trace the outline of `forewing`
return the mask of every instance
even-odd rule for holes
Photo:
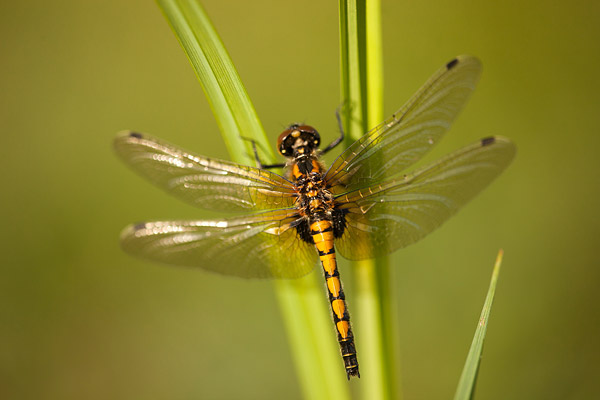
[[[515,147],[508,139],[501,137],[490,137],[452,153],[439,161],[407,175],[364,189],[356,190],[336,198],[338,208],[347,210],[345,232],[336,242],[336,247],[344,257],[355,260],[378,257],[418,241],[438,227],[500,174],[511,161],[515,153]]]
[[[468,56],[459,56],[437,71],[402,108],[389,118],[366,134],[344,151],[329,168],[325,179],[331,187],[332,192],[337,194],[357,189],[392,176],[418,160],[436,144],[458,114],[474,89],[481,73],[481,65],[478,59]]]
[[[114,146],[118,155],[134,170],[168,192],[185,201],[201,208],[222,211],[243,211],[254,210],[258,211],[290,207],[294,204],[296,197],[291,183],[282,177],[271,172],[226,161],[212,159],[190,153],[175,146],[147,135],[133,132],[123,132],[115,139]]]
[[[305,275],[314,268],[318,257],[314,246],[303,241],[291,225],[298,217],[294,209],[273,211],[237,218],[215,220],[145,222],[126,227],[121,235],[121,245],[129,254],[169,264],[202,268],[217,273],[248,278],[295,278]]]

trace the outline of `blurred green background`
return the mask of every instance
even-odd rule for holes
[[[1,176],[0,397],[4,399],[300,399],[300,392],[271,283],[215,276],[198,270],[171,268],[131,258],[118,248],[118,233],[128,223],[141,220],[206,217],[210,214],[178,202],[130,172],[113,154],[110,143],[118,130],[133,129],[153,134],[192,151],[215,157],[227,157],[218,129],[192,69],[155,3],[142,1],[38,1],[0,3],[0,70]],[[483,136],[501,134],[514,139],[519,155],[504,175],[447,224],[421,242],[394,254],[403,392],[406,399],[448,399],[453,395],[484,299],[497,249],[506,249],[476,394],[482,399],[588,399],[600,397],[600,306],[598,247],[599,232],[600,58],[600,3],[588,1],[561,2],[383,1],[386,113],[392,113],[442,64],[461,53],[478,55],[485,69],[477,91],[450,133],[427,159],[431,160]],[[203,1],[232,57],[272,141],[287,123],[300,120],[317,126],[326,142],[336,136],[335,108],[339,105],[337,2],[307,1]],[[349,303],[352,308],[352,278],[343,265]]]

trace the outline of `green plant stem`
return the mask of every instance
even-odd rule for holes
[[[344,119],[349,138],[353,141],[383,120],[383,75],[380,10],[379,0],[340,0],[340,9],[342,98],[349,103],[350,112],[346,114]],[[390,269],[387,257],[375,260],[367,260],[353,263],[356,279],[356,285],[357,335],[357,348],[361,370],[361,394],[364,399],[398,399],[396,360],[395,332],[393,307],[395,303],[391,288]]]
[[[242,131],[244,137],[254,140],[263,153],[261,157],[266,163],[274,163],[274,155],[247,93],[223,44],[199,2],[192,0],[158,0],[158,3],[192,65],[209,101],[232,159],[240,163],[246,163],[252,153],[249,142],[242,139]],[[326,307],[326,299],[321,280],[313,273],[299,280],[281,281],[275,283],[275,289],[282,313],[303,393],[307,399],[348,399],[349,395],[342,364]]]
[[[361,342],[365,348],[360,348],[363,359],[363,363],[368,369],[365,374],[373,375],[373,379],[366,379],[362,389],[362,397],[366,399],[374,398],[381,399],[394,399],[399,397],[398,390],[396,362],[396,344],[393,339],[397,330],[392,312],[394,308],[391,273],[389,261],[385,258],[356,262],[356,276],[359,283],[357,287],[357,299],[359,315],[361,319],[359,333],[367,339]]]
[[[348,386],[335,337],[326,305],[325,296],[321,277],[316,273],[312,273],[307,276],[296,280],[284,280],[276,282],[276,292],[288,333],[288,338],[296,365],[304,399],[337,399],[342,400],[350,398]]]

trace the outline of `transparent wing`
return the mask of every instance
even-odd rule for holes
[[[132,132],[123,132],[115,139],[114,146],[118,155],[134,170],[168,192],[185,201],[201,208],[223,211],[233,211],[264,210],[291,207],[296,199],[292,184],[282,177],[271,172],[226,161],[216,160],[193,154],[153,137]]]
[[[478,59],[468,56],[459,56],[437,71],[403,107],[388,119],[376,127],[350,146],[336,159],[327,172],[325,179],[331,187],[332,192],[337,194],[357,189],[398,173],[418,160],[438,142],[464,105],[475,87],[481,73],[481,65]]]
[[[173,221],[148,222],[127,226],[121,234],[121,245],[128,253],[148,259],[175,265],[198,267],[222,274],[250,278],[297,278],[310,272],[316,264],[318,257],[314,246],[302,241],[293,225],[298,218],[295,209],[274,211],[236,218],[219,220]]]
[[[347,210],[346,219],[347,224],[344,233],[336,242],[336,247],[344,257],[355,260],[378,257],[418,241],[438,227],[460,208],[484,188],[506,168],[514,156],[516,148],[508,139],[501,137],[490,137],[452,153],[437,162],[404,176],[373,186],[338,196],[336,202],[339,208]]]

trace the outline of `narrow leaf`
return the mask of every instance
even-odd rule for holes
[[[479,368],[482,355],[484,339],[488,323],[498,278],[504,250],[500,250],[495,263],[490,284],[483,308],[475,333],[459,382],[454,400],[468,400],[473,398]]]
[[[242,136],[255,140],[260,148],[266,151],[268,160],[273,160],[273,153],[257,115],[237,72],[217,33],[199,2],[192,0],[158,0],[159,5],[183,48],[203,88],[219,126],[229,152],[234,161],[242,163],[249,163],[248,155],[252,154],[249,142],[243,140]]]

